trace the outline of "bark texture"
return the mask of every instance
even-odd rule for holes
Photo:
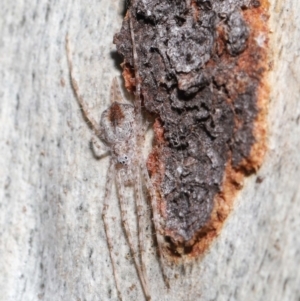
[[[0,190],[0,255],[0,301],[61,300],[118,300],[101,216],[108,159],[97,161],[90,148],[91,131],[83,119],[69,82],[65,48],[65,36],[68,31],[73,53],[73,61],[80,89],[94,117],[100,119],[101,112],[109,106],[109,88],[113,77],[121,75],[120,61],[112,41],[114,34],[120,30],[124,14],[124,3],[119,1],[37,1],[20,0],[2,2],[0,25],[0,119],[1,125]],[[269,131],[267,156],[259,172],[247,178],[221,233],[204,257],[184,267],[169,266],[171,287],[168,291],[164,285],[151,238],[147,242],[147,268],[153,300],[219,300],[271,300],[298,300],[300,295],[298,266],[300,262],[300,187],[299,183],[300,169],[300,42],[300,3],[292,0],[272,0],[270,10],[270,46],[273,52],[272,69],[269,79],[271,89],[268,120]],[[114,253],[117,259],[117,273],[123,284],[122,292],[125,300],[144,300],[121,226],[118,202],[114,191],[109,213],[112,218],[111,231],[114,235]],[[129,205],[134,218],[132,201]]]
[[[131,18],[137,52],[137,62],[141,83],[141,95],[145,109],[156,116],[155,146],[147,163],[160,201],[160,211],[165,221],[163,228],[165,240],[170,242],[168,248],[177,257],[182,253],[195,255],[205,250],[209,243],[218,233],[229,212],[227,207],[231,206],[234,193],[238,188],[243,176],[257,170],[262,161],[265,152],[266,124],[266,105],[269,91],[265,82],[269,68],[268,47],[268,3],[243,1],[150,1],[134,1],[130,6],[121,30],[114,38],[119,53],[124,57],[124,76],[130,88],[133,64],[133,60],[129,22]],[[239,182],[233,177],[234,173],[239,174]],[[231,192],[228,197],[226,190]]]

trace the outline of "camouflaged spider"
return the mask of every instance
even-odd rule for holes
[[[105,188],[105,192],[102,216],[105,230],[108,247],[112,264],[115,282],[119,299],[122,301],[121,288],[116,271],[116,263],[113,254],[113,246],[107,213],[109,208],[109,201],[111,193],[111,189],[114,179],[116,184],[118,192],[122,223],[128,243],[146,300],[151,300],[145,264],[144,234],[143,215],[142,192],[141,185],[143,180],[151,198],[151,205],[153,213],[153,220],[157,238],[159,253],[162,254],[161,249],[162,241],[160,220],[156,196],[141,152],[146,128],[142,121],[139,76],[135,65],[135,76],[136,88],[134,105],[125,103],[122,98],[116,77],[113,80],[110,94],[111,106],[102,113],[100,124],[98,124],[90,113],[88,107],[80,94],[78,85],[74,77],[70,50],[68,36],[66,38],[66,47],[68,64],[70,75],[71,85],[85,118],[89,122],[94,133],[106,146],[111,156],[110,159]],[[128,218],[124,190],[124,186],[133,186],[137,211],[138,235],[138,250],[134,246],[131,231],[128,222]],[[130,17],[130,24],[133,47],[133,54],[134,60],[136,63],[137,57],[133,34],[133,30]],[[92,140],[95,145],[100,148],[98,141],[93,136]]]

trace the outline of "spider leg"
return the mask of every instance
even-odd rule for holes
[[[124,189],[123,182],[121,174],[122,170],[118,171],[116,177],[116,182],[119,194],[119,198],[121,211],[121,216],[122,222],[125,232],[126,237],[127,239],[131,254],[132,254],[137,272],[141,283],[146,300],[149,301],[151,300],[151,296],[150,296],[148,284],[145,279],[139,261],[138,256],[138,252],[134,249],[134,245],[131,233],[128,222],[128,218],[127,214],[126,203],[124,196]]]
[[[164,258],[163,248],[164,242],[164,238],[162,234],[162,222],[158,208],[158,203],[155,191],[147,170],[147,169],[145,165],[146,164],[140,163],[140,167],[145,183],[147,189],[150,195],[152,211],[153,213],[153,221],[158,247],[160,264],[163,277],[165,283],[168,289],[169,288],[170,288],[169,280],[166,273],[165,269]]]
[[[142,125],[141,101],[141,80],[140,75],[138,69],[138,58],[137,49],[135,41],[134,29],[133,24],[133,20],[130,10],[129,13],[129,25],[132,42],[133,66],[135,73],[135,104],[137,131],[136,137],[137,139],[137,146],[141,149],[144,139],[144,135],[146,131],[148,124]],[[163,251],[162,247],[164,243],[164,239],[162,233],[162,223],[160,215],[158,211],[158,204],[154,189],[146,167],[144,163],[140,159],[140,168],[148,191],[150,195],[153,214],[154,227],[155,229],[159,252],[160,264],[164,281],[167,287],[170,287],[168,278],[165,271],[165,266],[163,262]]]
[[[78,84],[74,76],[73,71],[73,66],[71,56],[70,44],[68,35],[66,35],[66,46],[67,60],[69,69],[69,73],[71,85],[78,102],[82,111],[84,117],[95,133],[98,137],[101,133],[101,129],[99,124],[98,124],[90,113],[89,109],[82,96],[80,93]]]
[[[135,75],[135,104],[134,104],[136,112],[137,120],[137,124],[140,125],[142,124],[141,103],[141,99],[140,96],[141,92],[140,83],[141,82],[138,70],[138,66],[137,62],[138,62],[137,50],[135,41],[133,24],[131,14],[131,12],[129,12],[129,23],[131,36],[132,42],[133,60],[133,64]]]
[[[141,270],[143,275],[145,279],[149,279],[147,277],[145,261],[145,240],[144,242],[145,234],[145,230],[146,226],[145,222],[146,220],[144,214],[145,216],[145,210],[143,210],[144,207],[142,203],[142,199],[141,180],[139,167],[138,164],[135,168],[134,172],[135,176],[134,183],[134,191],[136,200],[136,204],[138,220],[138,239],[140,255],[141,265]]]
[[[114,278],[116,286],[117,292],[118,297],[120,301],[122,301],[121,289],[119,288],[121,287],[117,278],[117,274],[116,265],[115,261],[113,257],[113,244],[111,236],[109,232],[109,221],[107,215],[108,210],[109,206],[109,201],[111,193],[111,189],[113,181],[113,176],[115,171],[114,169],[114,165],[112,161],[112,159],[110,159],[109,165],[109,169],[107,175],[105,189],[104,203],[103,206],[102,217],[104,225],[105,232],[107,244],[108,245],[109,253],[112,265]]]

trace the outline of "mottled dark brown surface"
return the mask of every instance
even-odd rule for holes
[[[264,69],[260,68],[261,52],[253,37],[250,48],[251,27],[245,18],[245,11],[260,9],[260,2],[254,1],[248,5],[249,1],[194,1],[141,0],[132,3],[129,7],[133,21],[138,58],[139,71],[142,83],[141,94],[145,109],[158,117],[155,125],[156,145],[148,163],[151,175],[155,181],[157,191],[160,196],[160,211],[165,220],[164,231],[166,239],[174,251],[180,245],[187,253],[211,215],[216,195],[221,191],[227,164],[231,164],[234,169],[239,169],[250,155],[252,147],[255,142],[254,125],[259,110],[257,106],[257,91]],[[130,77],[134,76],[131,38],[127,14],[120,32],[115,37],[114,41],[120,54],[124,56],[125,78],[130,89]],[[256,166],[247,165],[247,172],[255,170]]]

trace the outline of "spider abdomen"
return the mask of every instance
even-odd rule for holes
[[[123,141],[132,139],[134,137],[135,123],[135,116],[134,109],[133,105],[129,104],[123,104],[115,102],[107,109],[103,112],[101,118],[100,125],[102,132],[101,138],[109,145],[113,145]]]

